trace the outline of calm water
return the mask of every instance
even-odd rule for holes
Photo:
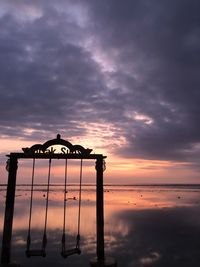
[[[182,186],[110,186],[104,186],[105,220],[105,253],[116,258],[119,266],[132,267],[144,267],[148,266],[171,267],[199,267],[200,258],[200,186],[188,185]],[[81,246],[82,254],[63,259],[60,254],[61,248],[61,240],[63,224],[63,213],[64,193],[63,186],[51,186],[49,197],[49,203],[47,233],[48,241],[46,252],[47,254],[46,258],[35,257],[27,259],[25,255],[26,245],[26,239],[28,227],[28,219],[30,199],[30,186],[17,186],[16,196],[12,246],[12,261],[21,263],[21,266],[89,266],[89,260],[95,256],[96,250],[96,227],[95,204],[96,199],[94,186],[84,186],[82,194],[81,219]],[[32,248],[37,248],[41,246],[41,241],[43,233],[46,198],[46,186],[39,185],[34,187],[34,195],[31,236],[32,238]],[[78,187],[71,185],[68,189],[66,205],[67,205],[66,216],[67,247],[72,249],[75,245],[77,231],[78,209]],[[3,216],[5,204],[6,187],[0,186],[0,238],[2,239]]]

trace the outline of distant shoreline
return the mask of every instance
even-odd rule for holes
[[[104,186],[115,186],[120,187],[118,186],[131,187],[137,187],[141,186],[152,187],[152,186],[159,187],[174,187],[178,186],[183,187],[190,187],[192,186],[197,187],[199,186],[200,188],[200,184],[193,183],[189,184],[178,183],[162,184],[119,184],[109,183],[105,183]],[[29,186],[32,184],[30,183],[21,183],[16,185],[17,187],[20,186]],[[82,186],[96,186],[96,183],[83,183]],[[61,183],[52,183],[51,186],[62,186],[65,184]],[[44,183],[37,183],[33,185],[36,186],[45,186],[48,184]],[[78,183],[70,183],[66,186],[77,186],[80,184]],[[5,184],[0,184],[0,186],[7,186],[7,184],[3,183]]]

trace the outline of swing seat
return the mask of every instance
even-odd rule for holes
[[[67,250],[61,252],[61,254],[63,258],[67,258],[69,256],[76,254],[80,255],[81,254],[81,250],[79,248],[76,248]]]
[[[46,251],[43,249],[37,249],[33,250],[26,250],[26,256],[29,258],[33,256],[40,256],[45,257],[46,255]]]

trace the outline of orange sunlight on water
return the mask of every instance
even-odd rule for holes
[[[177,229],[175,224],[181,215],[180,221],[191,219],[199,214],[200,198],[199,187],[190,186],[112,186],[108,185],[104,187],[104,219],[105,247],[106,253],[110,253],[115,255],[121,263],[124,254],[127,258],[127,267],[135,256],[133,252],[141,253],[141,258],[146,257],[144,253],[146,246],[145,242],[146,238],[143,234],[143,230],[149,232],[147,225],[154,227],[151,219],[156,225],[156,229],[170,227]],[[28,266],[35,263],[31,257],[31,261],[25,257],[26,243],[28,228],[30,200],[30,186],[18,185],[16,193],[14,222],[12,243],[13,249],[13,259],[18,262],[23,262],[23,266]],[[96,246],[96,191],[95,186],[83,186],[82,193],[81,216],[80,232],[81,234],[81,247],[82,253],[80,257],[72,257],[73,266],[77,266],[76,260],[84,261],[84,255],[90,258],[95,256]],[[60,185],[51,185],[49,195],[49,204],[47,222],[47,236],[48,242],[47,251],[48,257],[46,257],[45,264],[51,264],[51,254],[62,265],[59,254],[61,243],[63,225],[64,205],[64,187]],[[46,199],[46,191],[47,187],[44,185],[35,185],[33,195],[33,210],[31,224],[31,232],[32,248],[41,246],[41,242],[44,228],[44,222]],[[67,187],[66,216],[66,223],[67,247],[74,247],[77,233],[78,209],[78,201],[79,193],[78,186],[72,186]],[[5,186],[0,188],[0,201],[5,204]],[[0,208],[0,224],[3,228],[3,220],[4,204]],[[163,257],[162,252],[156,247],[152,252],[158,251],[159,255]],[[169,216],[169,221],[165,223],[166,217],[162,221],[162,216]],[[138,242],[143,242],[141,249],[137,247]],[[41,259],[37,259],[38,264],[42,264]],[[135,248],[129,247],[129,243],[133,244]],[[161,236],[165,245],[165,237]],[[139,226],[144,225],[140,232]],[[198,227],[198,220],[194,219],[197,223],[196,227]],[[189,216],[185,216],[186,213],[192,214]],[[178,233],[173,233],[174,237]],[[170,241],[174,244],[174,240]],[[176,216],[177,211],[179,215]]]
[[[162,208],[178,206],[189,206],[194,204],[194,200],[198,197],[199,192],[195,192],[188,190],[183,191],[175,190],[164,190],[163,188],[153,189],[153,187],[145,187],[147,188],[139,187],[107,186],[104,193],[105,213],[106,223],[112,217],[114,213],[120,213],[120,211],[129,210],[129,209],[134,210]],[[95,231],[95,209],[96,201],[95,186],[84,186],[82,196],[82,213],[81,217],[83,232],[84,235],[88,235]],[[55,229],[62,228],[63,216],[64,191],[63,186],[52,186],[50,188],[49,198],[48,225],[49,229]],[[28,220],[30,197],[30,186],[22,186],[18,188],[16,196],[16,207],[14,225],[14,229],[26,229],[28,224]],[[44,218],[46,198],[46,185],[41,186],[37,185],[35,189],[33,197],[33,204],[32,227],[35,229],[41,229],[44,222]],[[68,222],[67,227],[71,233],[75,233],[77,225],[76,225],[78,213],[78,196],[79,198],[78,186],[70,186],[67,195],[67,214]],[[5,193],[1,192],[1,201],[5,197]],[[3,223],[1,218],[1,224]]]

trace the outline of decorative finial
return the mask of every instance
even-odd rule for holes
[[[61,139],[61,135],[59,134],[57,134],[57,139]]]

